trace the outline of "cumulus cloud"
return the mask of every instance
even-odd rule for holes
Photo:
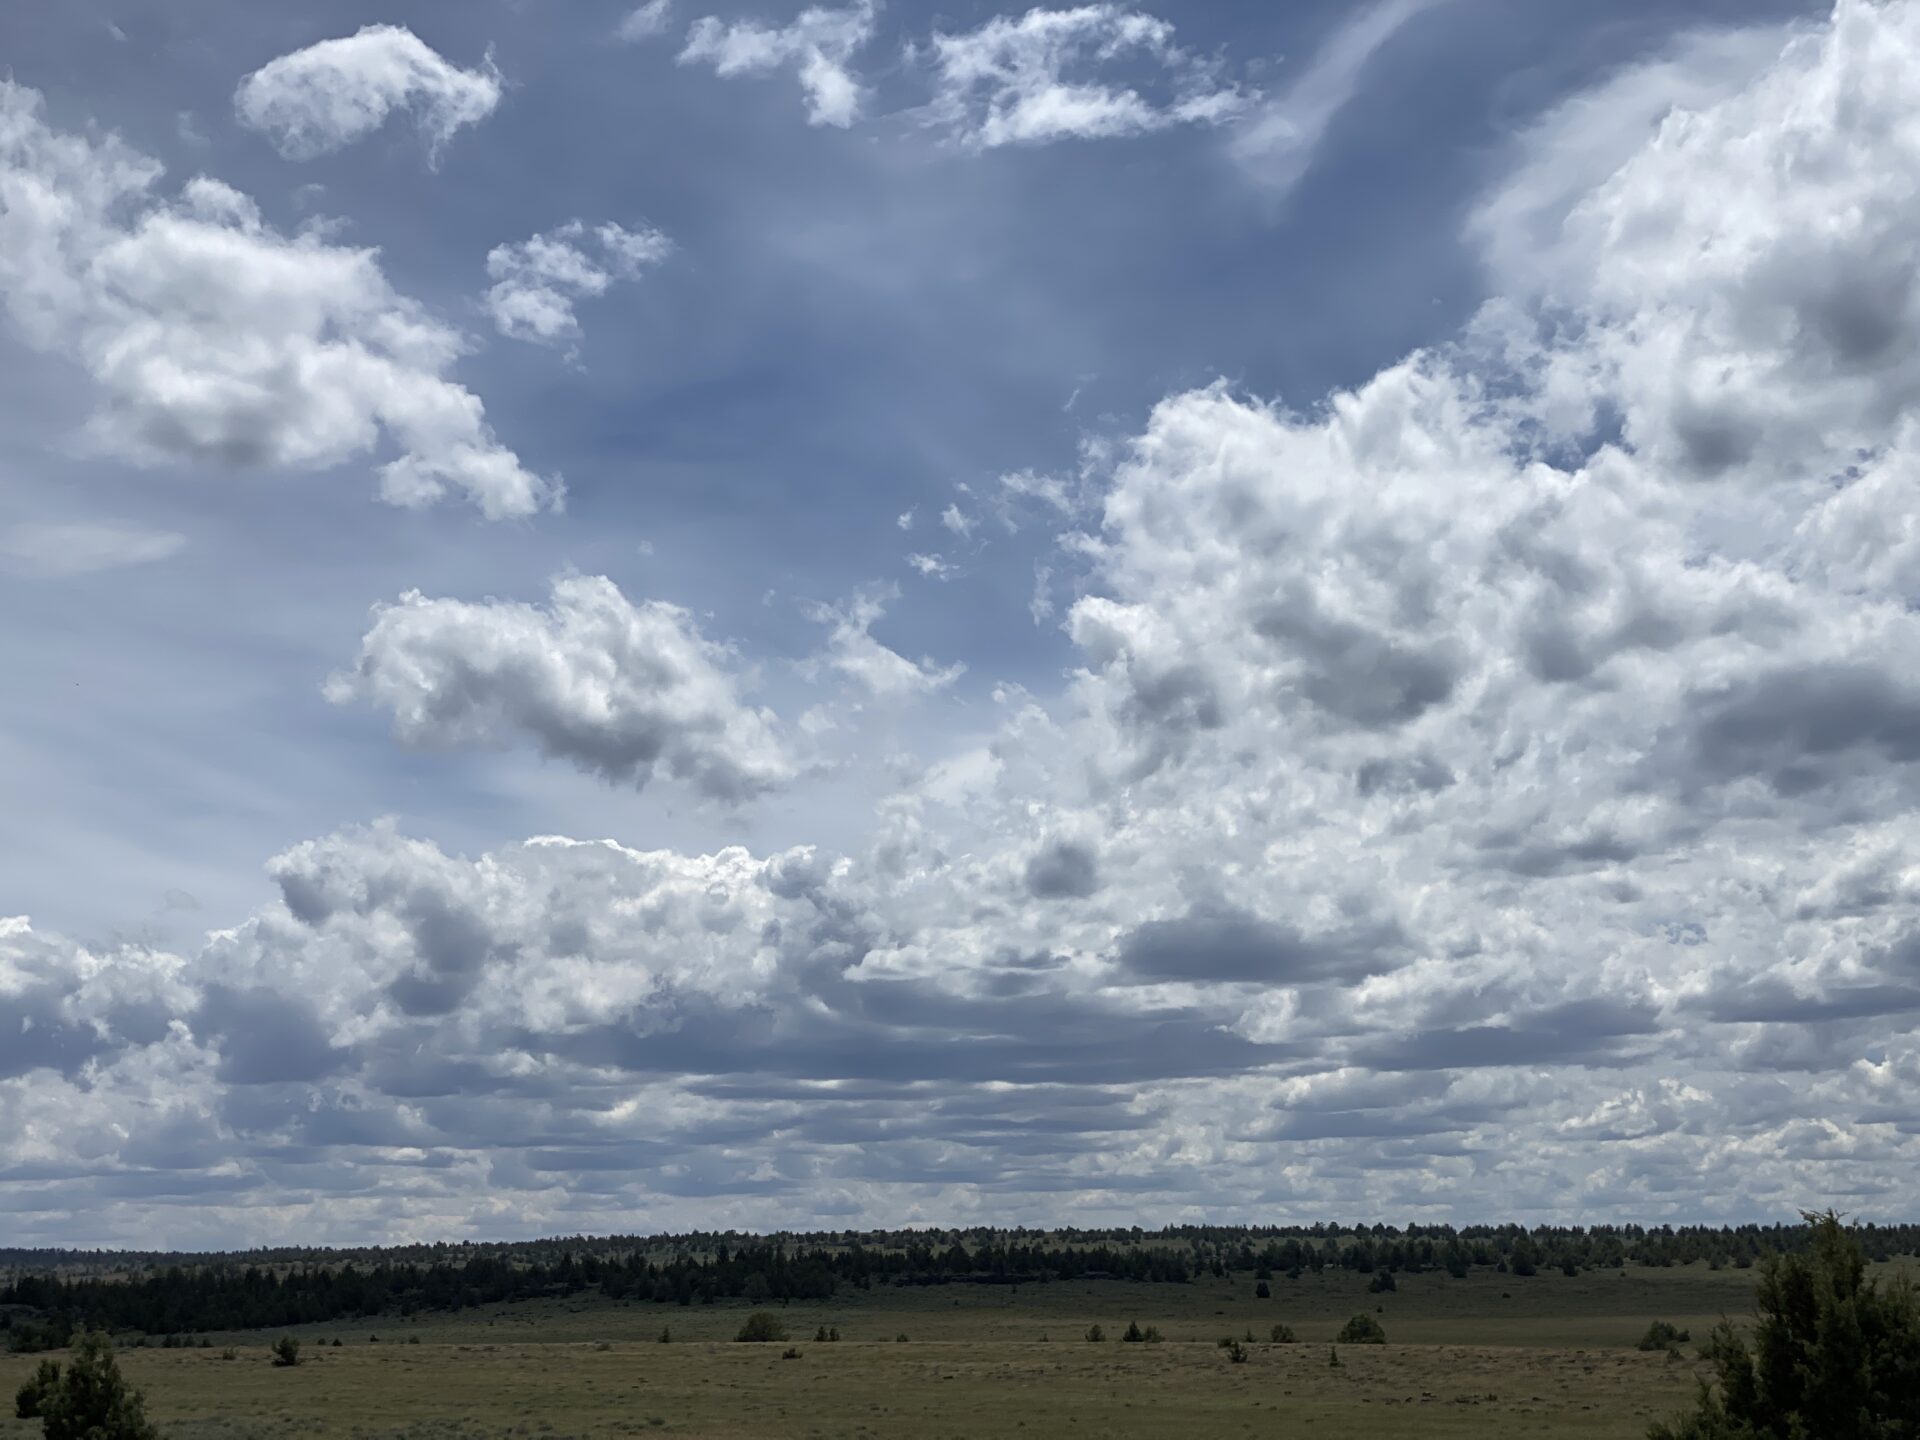
[[[927,657],[915,662],[888,647],[871,635],[871,627],[884,616],[887,603],[898,596],[892,587],[872,587],[841,606],[815,605],[811,612],[814,619],[830,629],[826,649],[806,666],[814,673],[836,672],[872,696],[890,700],[947,689],[965,672],[964,663],[941,667]]]
[[[265,135],[287,160],[310,160],[345,147],[375,132],[396,112],[409,113],[434,159],[459,128],[484,120],[497,107],[503,92],[501,77],[489,56],[476,71],[454,66],[405,27],[375,23],[347,37],[329,39],[276,58],[243,79],[234,96],[235,112],[241,123]]]
[[[327,695],[338,703],[363,699],[393,712],[395,734],[410,745],[500,745],[523,739],[610,782],[642,788],[656,776],[670,777],[711,798],[735,802],[789,780],[795,772],[773,715],[743,702],[729,652],[702,637],[689,612],[657,600],[633,604],[605,577],[568,576],[555,580],[546,608],[512,602],[432,599],[413,591],[377,609],[355,669],[329,681]]]
[[[646,0],[625,17],[615,31],[618,39],[631,43],[652,39],[667,32],[671,18],[672,0]]]
[[[494,438],[477,397],[445,376],[463,349],[462,337],[390,287],[374,251],[333,244],[317,231],[287,236],[265,222],[251,198],[213,179],[195,178],[170,201],[153,195],[161,167],[112,136],[94,140],[47,126],[38,92],[0,81],[0,298],[19,335],[38,350],[72,357],[95,381],[98,405],[90,430],[95,444],[139,462],[163,461],[249,468],[326,469],[369,453],[386,437],[401,453],[380,466],[382,495],[391,503],[418,507],[457,491],[491,517],[527,515],[560,498],[559,483],[534,475]]]
[[[790,69],[795,72],[807,101],[808,124],[846,128],[861,116],[864,90],[851,68],[851,61],[873,36],[876,11],[874,0],[857,0],[844,8],[808,7],[787,26],[777,28],[757,21],[741,20],[728,24],[710,15],[695,21],[677,61],[681,64],[708,64],[720,77],[763,76]]]
[[[608,221],[590,229],[577,219],[523,242],[499,245],[487,254],[487,273],[494,282],[485,296],[486,308],[500,333],[510,338],[548,345],[574,341],[581,333],[574,307],[579,300],[601,295],[617,280],[635,280],[644,268],[664,260],[673,247],[665,235],[648,227],[632,231]]]
[[[1101,3],[1056,10],[1035,8],[1018,17],[996,16],[972,31],[936,34],[916,54],[931,66],[936,94],[925,113],[927,122],[944,128],[957,143],[973,150],[1141,134],[1189,123],[1218,124],[1242,110],[1248,99],[1238,88],[1223,81],[1213,66],[1175,45],[1171,22],[1115,4]]]

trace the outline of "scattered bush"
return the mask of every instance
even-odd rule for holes
[[[791,1360],[801,1358],[802,1352],[794,1347],[790,1346],[782,1352],[782,1359]]]
[[[1386,1340],[1384,1328],[1374,1316],[1363,1312],[1353,1316],[1342,1328],[1336,1337],[1336,1343],[1359,1344],[1384,1344]]]
[[[38,1406],[45,1440],[158,1440],[158,1433],[146,1418],[141,1393],[127,1386],[118,1369],[110,1340],[100,1332],[88,1331],[75,1342],[73,1358],[55,1382],[40,1397]]]
[[[1237,1364],[1247,1363],[1250,1354],[1239,1341],[1235,1340],[1229,1342],[1227,1349],[1229,1362]]]
[[[1155,1344],[1162,1343],[1164,1338],[1159,1329],[1155,1326],[1150,1325],[1146,1328],[1143,1339],[1146,1343]]]
[[[1676,1350],[1680,1344],[1690,1340],[1690,1333],[1663,1320],[1656,1320],[1650,1324],[1646,1332],[1638,1342],[1636,1348],[1642,1351]]]
[[[896,1343],[908,1343],[909,1336],[904,1332],[901,1332],[896,1335]]]
[[[786,1340],[788,1336],[784,1325],[773,1315],[764,1311],[757,1311],[750,1314],[742,1324],[734,1338],[736,1342],[773,1342]]]
[[[227,1347],[222,1350],[220,1357],[223,1361],[231,1361],[237,1358],[237,1351],[231,1347]]]
[[[1290,1326],[1284,1323],[1275,1323],[1272,1327],[1270,1333],[1270,1340],[1274,1343],[1288,1344],[1295,1343],[1296,1339],[1295,1333]]]
[[[272,1364],[277,1367],[291,1367],[299,1364],[300,1341],[290,1336],[283,1336],[272,1345]]]
[[[16,1392],[16,1417],[23,1419],[39,1418],[44,1401],[59,1383],[61,1368],[58,1362],[43,1359],[34,1373]]]
[[[1804,1436],[1832,1440],[1896,1440],[1915,1435],[1916,1402],[1920,1394],[1920,1299],[1910,1282],[1898,1281],[1884,1288],[1865,1276],[1865,1255],[1834,1212],[1804,1216],[1815,1232],[1811,1252],[1799,1255],[1770,1254],[1762,1260],[1756,1294],[1759,1317],[1751,1342],[1728,1321],[1716,1327],[1703,1350],[1715,1370],[1718,1386],[1703,1381],[1694,1413],[1649,1429],[1650,1440],[1742,1440],[1746,1437]]]

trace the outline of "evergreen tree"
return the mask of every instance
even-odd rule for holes
[[[109,1339],[98,1331],[88,1331],[75,1342],[73,1359],[40,1401],[44,1440],[158,1440],[158,1433],[145,1417],[143,1395],[128,1386],[120,1374]]]
[[[1704,1383],[1693,1414],[1650,1428],[1650,1440],[1909,1440],[1920,1440],[1920,1303],[1910,1282],[1899,1280],[1886,1286],[1865,1277],[1865,1252],[1833,1212],[1805,1217],[1814,1228],[1814,1244],[1807,1254],[1767,1256],[1762,1262],[1756,1300],[1759,1316],[1750,1344],[1729,1322],[1717,1327],[1704,1350],[1715,1370],[1718,1385]]]

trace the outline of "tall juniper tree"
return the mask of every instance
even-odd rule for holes
[[[1866,1276],[1866,1259],[1860,1245],[1832,1211],[1806,1217],[1814,1229],[1813,1245],[1806,1254],[1770,1255],[1762,1263],[1756,1298],[1759,1316],[1750,1341],[1728,1322],[1716,1328],[1703,1351],[1715,1370],[1716,1383],[1704,1383],[1693,1414],[1650,1428],[1650,1440],[1920,1440],[1920,1300],[1905,1277],[1884,1285]]]

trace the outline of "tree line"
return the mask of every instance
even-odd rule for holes
[[[159,1335],[284,1327],[332,1320],[453,1310],[595,1291],[617,1301],[688,1305],[738,1299],[754,1303],[826,1299],[844,1287],[974,1284],[1019,1285],[1094,1278],[1164,1284],[1250,1272],[1261,1282],[1336,1268],[1375,1276],[1446,1271],[1460,1278],[1479,1268],[1517,1275],[1704,1262],[1746,1268],[1770,1256],[1800,1254],[1813,1244],[1813,1228],[1802,1224],[1711,1228],[1452,1226],[1172,1227],[1154,1232],[869,1232],[856,1235],[755,1237],[726,1234],[537,1241],[457,1250],[410,1247],[405,1251],[300,1252],[304,1258],[268,1262],[263,1256],[188,1258],[115,1267],[109,1254],[71,1252],[41,1271],[30,1264],[35,1252],[8,1252],[16,1273],[0,1290],[0,1327],[14,1350],[54,1349],[87,1327]],[[1868,1259],[1920,1252],[1920,1226],[1860,1226],[1850,1233]]]

